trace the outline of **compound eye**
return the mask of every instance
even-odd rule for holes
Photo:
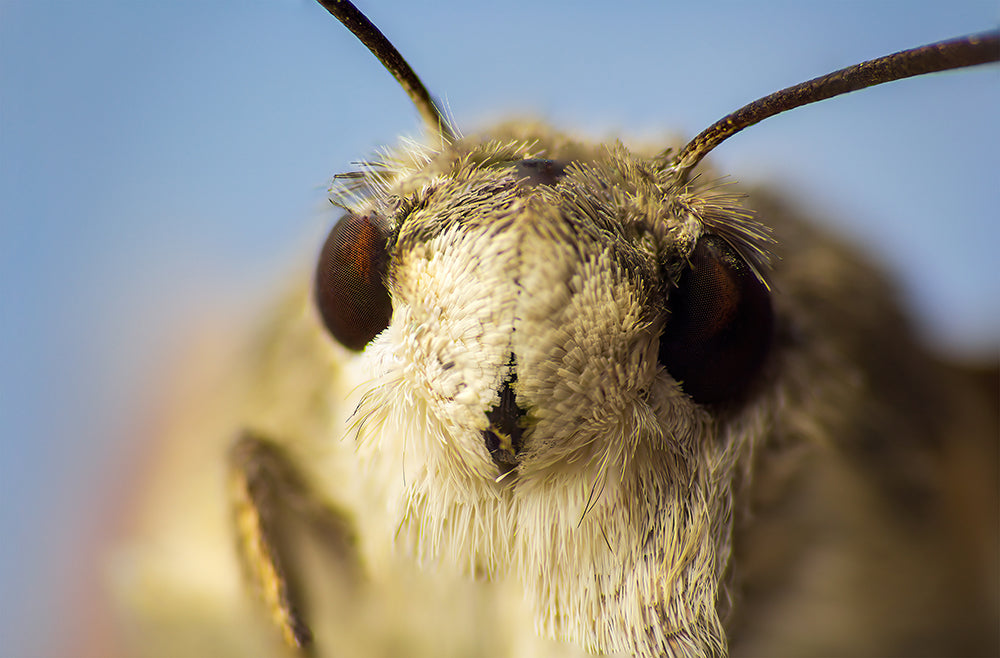
[[[344,346],[353,350],[362,350],[371,340],[388,326],[392,311],[391,302],[385,283],[385,279],[389,258],[387,248],[387,232],[376,216],[347,213],[333,227],[321,251],[315,279],[315,300],[324,323],[331,335]]]
[[[770,347],[773,327],[773,314],[769,291],[741,256],[723,239],[710,233],[700,238],[689,259],[690,265],[680,278],[677,288],[671,291],[668,299],[669,315],[659,345],[659,361],[695,402],[706,404],[722,402],[737,396],[750,384],[762,365]]]

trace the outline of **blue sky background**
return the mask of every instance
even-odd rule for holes
[[[154,407],[160,377],[205,313],[225,315],[258,305],[297,264],[308,261],[333,216],[324,200],[328,178],[401,134],[418,135],[420,124],[402,92],[361,45],[309,0],[131,2],[100,0],[83,3],[0,0],[0,529],[0,655],[49,656],[76,631],[77,609],[68,602],[82,572],[97,573],[90,547],[149,437],[135,434],[143,413]],[[739,3],[591,2],[418,3],[386,0],[362,3],[467,131],[518,110],[594,134],[654,135],[670,128],[690,136],[738,106],[771,91],[867,58],[996,25],[996,1]],[[715,165],[740,180],[777,180],[816,213],[875,252],[897,277],[927,336],[944,349],[995,358],[1000,340],[1000,281],[995,260],[1000,237],[1000,67],[901,82],[837,99],[766,122],[734,138],[714,154]]]

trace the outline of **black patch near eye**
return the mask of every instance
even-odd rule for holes
[[[530,189],[541,185],[548,186],[554,186],[565,176],[567,164],[566,162],[537,158],[530,158],[515,162],[515,170],[521,178],[519,183],[522,188]]]
[[[723,238],[709,234],[701,237],[690,257],[690,264],[669,296],[670,314],[659,343],[659,361],[692,399],[699,403],[717,403],[734,397],[745,389],[761,366],[771,343],[773,315],[769,291],[738,253]]]
[[[389,258],[387,250],[387,236],[383,226],[372,216],[346,213],[333,228],[322,249],[315,277],[315,300],[325,325],[335,339],[349,349],[360,350],[378,334],[388,326],[392,311],[391,302],[385,283],[385,276]]]

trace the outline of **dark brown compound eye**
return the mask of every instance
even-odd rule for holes
[[[315,299],[324,324],[335,339],[350,350],[361,350],[378,334],[388,326],[392,311],[391,302],[385,283],[385,277],[388,264],[387,239],[386,231],[376,217],[346,213],[333,228],[322,249],[315,277]]]
[[[739,395],[751,382],[765,359],[771,343],[773,324],[773,314],[769,291],[739,254],[722,238],[708,233],[700,238],[689,259],[690,265],[681,277],[676,288],[670,292],[668,303],[670,313],[659,344],[659,361],[694,401],[704,404],[723,402]]]

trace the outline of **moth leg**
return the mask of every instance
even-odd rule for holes
[[[305,575],[296,573],[292,537],[296,524],[301,524],[338,564],[344,566],[348,584],[358,574],[355,532],[345,515],[321,500],[312,489],[281,447],[272,441],[250,432],[244,432],[231,447],[228,457],[231,506],[234,516],[239,553],[251,580],[259,591],[285,642],[295,649],[308,652],[313,643],[313,635],[304,615],[304,593],[301,583]]]

